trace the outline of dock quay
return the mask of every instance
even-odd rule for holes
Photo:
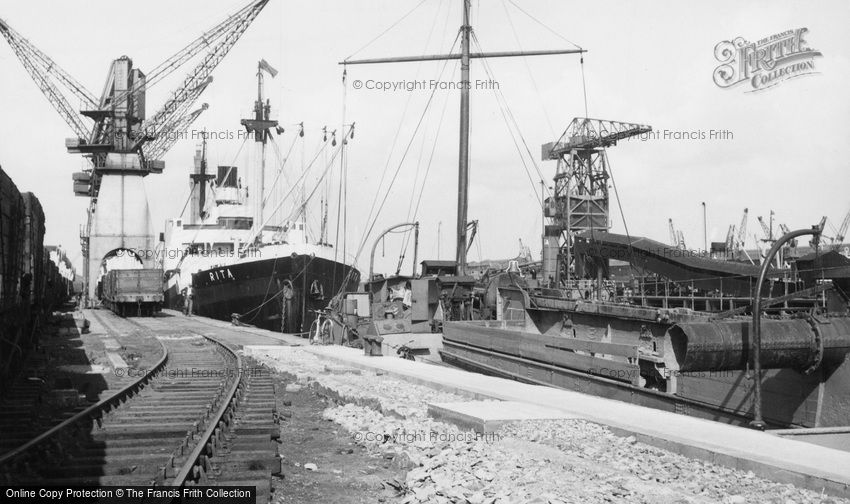
[[[682,456],[772,481],[837,496],[850,496],[850,453],[777,436],[767,433],[665,412],[569,391],[527,384],[436,365],[400,359],[394,356],[366,357],[361,350],[336,346],[310,345],[303,339],[271,333],[258,329],[231,329],[221,322],[195,317],[192,323],[200,325],[211,324],[241,343],[244,353],[270,366],[283,366],[305,359],[305,353],[315,357],[320,375],[339,373],[348,380],[358,381],[369,374],[367,390],[380,399],[380,382],[390,377],[402,383],[462,397],[466,406],[446,409],[438,399],[427,406],[431,416],[438,410],[441,421],[463,424],[464,416],[496,420],[500,414],[508,419],[507,424],[524,424],[549,419],[579,419],[601,426],[620,437],[665,450]],[[511,413],[495,411],[492,401],[509,401],[516,410],[514,422]],[[253,344],[253,339],[278,338],[280,344]],[[398,403],[388,409],[395,412],[414,406]],[[523,420],[523,408],[537,413]],[[352,394],[356,384],[342,389]]]

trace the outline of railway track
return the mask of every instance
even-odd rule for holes
[[[46,380],[46,371],[52,364],[45,352],[32,352],[27,357],[18,376],[0,396],[0,456],[24,444],[43,432],[80,412],[90,405],[83,394],[77,392],[76,397],[71,397],[74,391],[62,381],[53,384],[53,389],[61,389],[65,393],[64,400],[60,402],[55,396],[51,398],[51,388]],[[77,330],[72,316],[64,313],[53,329]]]
[[[0,456],[0,479],[4,484],[49,486],[88,485],[146,485],[179,486],[198,484],[256,486],[258,503],[270,498],[271,474],[279,472],[280,464],[274,439],[278,433],[274,409],[274,389],[269,372],[260,368],[247,369],[238,354],[218,340],[202,334],[189,324],[176,322],[170,317],[124,319],[102,310],[94,315],[110,334],[153,333],[159,338],[163,348],[163,358],[149,370],[137,372],[138,378],[130,385],[45,432],[17,449]]]

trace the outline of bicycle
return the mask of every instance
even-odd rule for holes
[[[327,345],[333,343],[333,323],[328,311],[329,310],[310,310],[317,315],[312,323],[308,333],[308,337],[311,344],[316,344]]]
[[[329,309],[309,310],[316,314],[316,319],[312,322],[308,335],[311,344],[329,345],[334,343],[334,325],[338,325],[342,331],[342,336],[341,345],[345,345],[349,344],[355,339],[359,337],[356,327],[351,327],[342,320],[338,312]]]

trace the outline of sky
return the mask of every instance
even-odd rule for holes
[[[576,54],[490,60],[488,66],[508,109],[501,109],[492,85],[471,90],[471,158],[469,220],[479,220],[478,234],[468,256],[470,261],[516,256],[520,239],[538,257],[540,246],[539,178],[531,158],[550,186],[556,163],[540,159],[540,145],[557,139],[573,117],[584,116],[648,124],[663,136],[622,142],[607,152],[619,201],[612,199],[612,230],[668,241],[668,218],[683,232],[689,249],[703,248],[703,203],[705,201],[708,241],[723,241],[730,224],[739,224],[744,207],[750,208],[748,248],[762,235],[755,217],[775,211],[776,219],[793,229],[814,225],[825,215],[836,229],[850,207],[849,137],[850,5],[847,1],[803,2],[635,2],[617,1],[473,0],[472,25],[483,51],[585,48],[584,64]],[[272,0],[216,70],[213,82],[197,102],[211,105],[191,128],[238,132],[240,119],[249,115],[255,97],[257,61],[262,57],[280,72],[265,84],[275,115],[287,130],[279,140],[281,152],[295,144],[283,178],[290,181],[317,154],[323,128],[356,122],[356,133],[348,147],[345,246],[349,254],[363,244],[372,202],[386,200],[357,263],[362,272],[368,269],[368,250],[377,231],[414,218],[421,223],[419,258],[454,258],[459,115],[457,90],[430,91],[431,79],[449,84],[460,79],[456,61],[350,66],[343,85],[341,59],[447,53],[461,25],[461,0],[329,1]],[[0,16],[93,92],[100,93],[111,59],[127,54],[145,72],[246,3],[241,0],[146,1],[128,8],[106,0],[56,2],[3,0]],[[85,219],[86,199],[73,196],[71,174],[84,168],[84,159],[66,152],[63,140],[72,133],[37,88],[6,43],[0,41],[0,164],[22,191],[35,191],[46,211],[48,244],[62,244],[75,264],[81,265],[78,232]],[[797,28],[807,28],[805,44],[823,55],[814,59],[814,74],[795,78],[756,93],[748,83],[724,89],[714,83],[715,45],[739,37],[753,42]],[[187,197],[195,140],[180,140],[165,157],[165,173],[145,178],[157,233],[166,219],[180,214]],[[236,155],[242,143],[237,139],[209,142],[210,165],[247,164]],[[376,271],[394,272],[405,235],[393,234],[378,249]],[[185,67],[148,91],[147,114],[155,112],[189,69]],[[335,241],[339,166],[334,166],[319,194],[331,194],[330,239]],[[424,79],[427,84],[416,89],[374,89],[381,81],[409,83]],[[309,193],[330,154],[325,150],[307,176]],[[490,79],[480,59],[472,61],[472,81]],[[317,234],[319,201],[311,202],[308,223]],[[297,140],[295,123],[305,123],[305,138]],[[503,110],[518,126],[511,135]],[[408,271],[413,250],[408,250],[403,271]],[[710,138],[711,130],[728,132],[721,138]],[[680,132],[695,132],[693,139],[677,138]],[[422,190],[417,215],[410,214]]]

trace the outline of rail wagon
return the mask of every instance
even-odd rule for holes
[[[51,261],[49,251],[44,247],[45,216],[38,198],[32,193],[21,193],[10,177],[0,167],[0,388],[9,383],[26,356],[37,344],[39,329],[53,309],[67,300],[70,293],[69,281],[62,277],[56,265]]]
[[[161,269],[115,269],[110,271],[102,278],[102,303],[112,311],[121,316],[151,316],[156,312],[161,310],[164,299],[162,273]]]

